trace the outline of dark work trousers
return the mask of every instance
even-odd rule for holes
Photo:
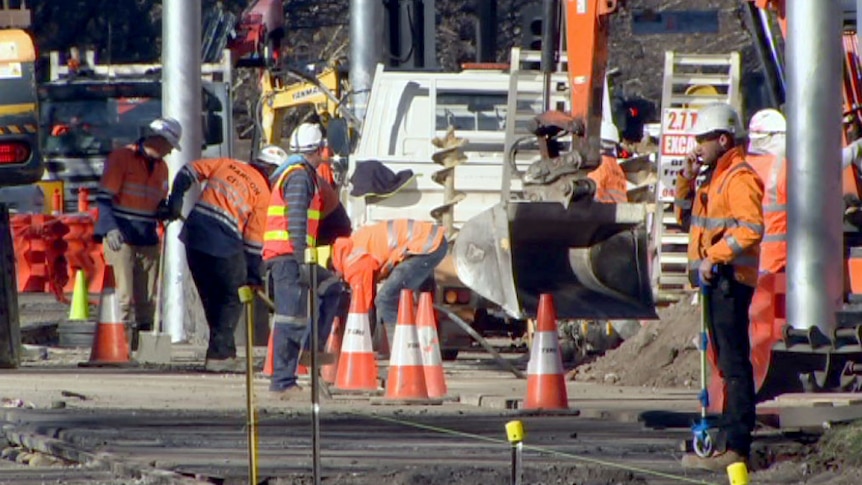
[[[269,263],[269,267],[276,310],[273,319],[273,373],[270,385],[271,391],[280,391],[296,386],[296,373],[300,349],[310,350],[310,330],[308,310],[308,286],[299,263],[294,258],[278,258]],[[336,315],[343,292],[343,285],[336,283],[327,285],[318,284],[319,303],[318,310],[319,349],[323,348],[330,332],[333,320]],[[322,268],[318,268],[318,279],[321,284],[333,277],[332,273]]]
[[[385,324],[390,343],[394,337],[394,332],[397,320],[401,289],[411,289],[414,293],[414,297],[418,298],[417,291],[432,291],[434,284],[434,270],[446,256],[448,247],[447,241],[443,239],[439,247],[430,253],[418,255],[410,255],[394,267],[390,274],[384,279],[379,288],[375,300],[376,318]]]
[[[725,408],[719,424],[720,430],[726,437],[726,448],[737,452],[744,456],[748,456],[751,443],[751,434],[755,425],[755,393],[752,366],[750,360],[749,325],[749,309],[754,289],[735,280],[730,271],[722,271],[716,276],[710,289],[711,293],[709,311],[711,325],[708,329],[711,342],[717,354],[718,367],[725,381]]]
[[[206,359],[225,359],[237,356],[234,335],[235,328],[242,313],[242,305],[238,295],[238,288],[247,282],[247,270],[245,254],[241,252],[229,257],[218,257],[187,247],[187,259],[190,270],[201,298],[210,332],[208,348],[206,355]]]

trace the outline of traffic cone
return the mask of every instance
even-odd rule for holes
[[[341,317],[336,315],[333,322],[332,330],[326,343],[325,352],[334,355],[336,359],[332,364],[328,364],[321,367],[321,378],[326,382],[330,384],[334,383],[336,379],[338,366],[338,362],[341,352],[344,330]]]
[[[337,369],[335,387],[342,390],[367,391],[376,391],[378,370],[371,338],[368,310],[362,298],[363,292],[361,286],[357,285],[353,290],[342,347]]]
[[[568,401],[557,331],[555,310],[552,296],[548,294],[542,294],[539,301],[536,330],[531,347],[531,352],[528,366],[527,394],[523,409],[532,410],[563,410],[568,409]]]
[[[105,270],[104,289],[101,294],[99,308],[99,319],[95,332],[89,365],[106,365],[130,363],[129,346],[126,336],[125,324],[121,321],[119,302],[115,293],[115,284],[112,266],[108,266]]]
[[[420,296],[418,309],[417,330],[421,350],[425,381],[429,398],[440,398],[445,396],[447,392],[438,336],[436,319],[433,307],[433,298],[431,292],[423,292]]]
[[[425,379],[418,333],[416,328],[413,304],[413,292],[408,289],[402,289],[400,297],[397,322],[394,334],[393,349],[390,360],[385,395],[385,399],[410,400],[428,400],[428,394]]]
[[[264,362],[263,371],[263,375],[268,377],[272,376],[274,363],[273,362],[273,341],[274,327],[270,332],[268,340],[267,351],[266,356]]]
[[[88,289],[84,272],[82,269],[77,269],[72,299],[69,316],[69,320],[76,321],[84,321],[89,320],[89,306]]]

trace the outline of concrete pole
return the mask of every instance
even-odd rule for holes
[[[349,10],[350,26],[350,56],[349,79],[353,91],[352,98],[354,110],[360,122],[364,121],[369,96],[377,63],[381,61],[382,57],[383,36],[382,5],[380,0],[350,0]]]
[[[164,115],[178,120],[182,127],[181,151],[175,151],[167,158],[171,183],[177,172],[186,164],[200,158],[202,138],[201,108],[202,104],[201,61],[201,3],[197,1],[179,0],[163,0],[163,86],[162,90]],[[182,225],[182,221],[174,221],[167,226],[163,287],[164,331],[170,334],[172,342],[176,343],[188,340],[185,326],[188,297],[192,285],[185,255],[185,248],[178,238]],[[184,214],[188,214],[198,194],[193,189],[186,194]]]
[[[786,47],[787,57],[787,83],[788,125],[787,148],[788,164],[788,232],[787,311],[788,321],[795,329],[809,329],[816,326],[828,334],[836,326],[835,311],[840,308],[843,298],[843,256],[841,156],[842,10],[840,1],[787,0],[788,31]]]

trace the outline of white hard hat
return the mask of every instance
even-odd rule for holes
[[[288,156],[287,151],[276,145],[267,145],[258,152],[256,159],[256,161],[266,164],[277,166],[279,166],[287,160]]]
[[[749,125],[749,137],[762,137],[774,134],[786,134],[786,121],[784,116],[777,110],[769,108],[758,111],[751,119]]]
[[[719,131],[729,133],[738,138],[745,134],[737,112],[729,104],[723,103],[714,103],[701,108],[697,113],[697,118],[693,127],[690,133],[695,136],[700,136]]]
[[[600,137],[604,141],[616,143],[620,143],[620,139],[619,132],[617,128],[612,122],[606,121],[602,121]]]
[[[180,149],[180,141],[182,134],[182,128],[179,122],[172,118],[165,117],[163,118],[159,118],[151,122],[149,126],[153,135],[160,136],[169,142],[173,148],[179,151]]]
[[[289,148],[293,153],[304,153],[314,151],[321,147],[323,143],[323,137],[322,132],[318,124],[312,123],[302,123],[294,130],[290,137]]]

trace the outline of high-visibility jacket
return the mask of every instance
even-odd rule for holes
[[[289,166],[281,175],[273,187],[267,212],[263,248],[263,259],[268,260],[281,256],[294,254],[294,247],[289,230],[288,205],[285,199],[285,187],[289,178],[305,170],[313,185],[313,193],[306,212],[307,222],[306,247],[316,247],[321,217],[324,205],[320,190],[317,181],[317,175],[303,163]]]
[[[168,191],[168,169],[166,163],[160,159],[153,160],[146,157],[140,143],[115,149],[107,158],[101,179],[97,199],[99,207],[99,216],[95,229],[97,240],[113,229],[119,229],[125,241],[131,245],[154,245],[158,243],[156,211],[160,203],[166,198]]]
[[[374,289],[375,274],[377,281],[386,278],[396,266],[408,256],[429,254],[438,249],[443,241],[444,228],[434,223],[407,219],[397,219],[358,228],[349,238],[338,238],[333,247],[332,262],[335,270],[343,274],[346,281],[353,287],[361,283],[366,301],[370,306]]]
[[[704,258],[709,258],[712,263],[730,265],[734,268],[734,276],[737,281],[753,287],[757,283],[759,247],[764,232],[762,204],[763,184],[754,169],[746,162],[743,147],[735,147],[722,156],[699,188],[695,188],[695,180],[690,180],[679,174],[676,183],[675,213],[679,224],[689,227],[688,259],[690,272],[696,272]]]
[[[596,183],[596,193],[594,197],[596,201],[608,203],[620,203],[627,202],[627,181],[624,173],[614,157],[606,155],[602,155],[602,162],[598,168],[588,173],[588,177]]]
[[[749,153],[746,158],[747,162],[751,165],[760,177],[764,187],[762,203],[764,223],[764,234],[760,247],[759,272],[777,273],[783,271],[786,266],[787,254],[787,186],[786,159],[782,156],[765,153]]]
[[[188,246],[217,257],[227,257],[244,250],[248,253],[259,256],[262,250],[266,213],[271,197],[268,182],[259,171],[246,163],[229,158],[200,159],[184,167],[195,180],[206,183],[183,229],[181,237]]]

